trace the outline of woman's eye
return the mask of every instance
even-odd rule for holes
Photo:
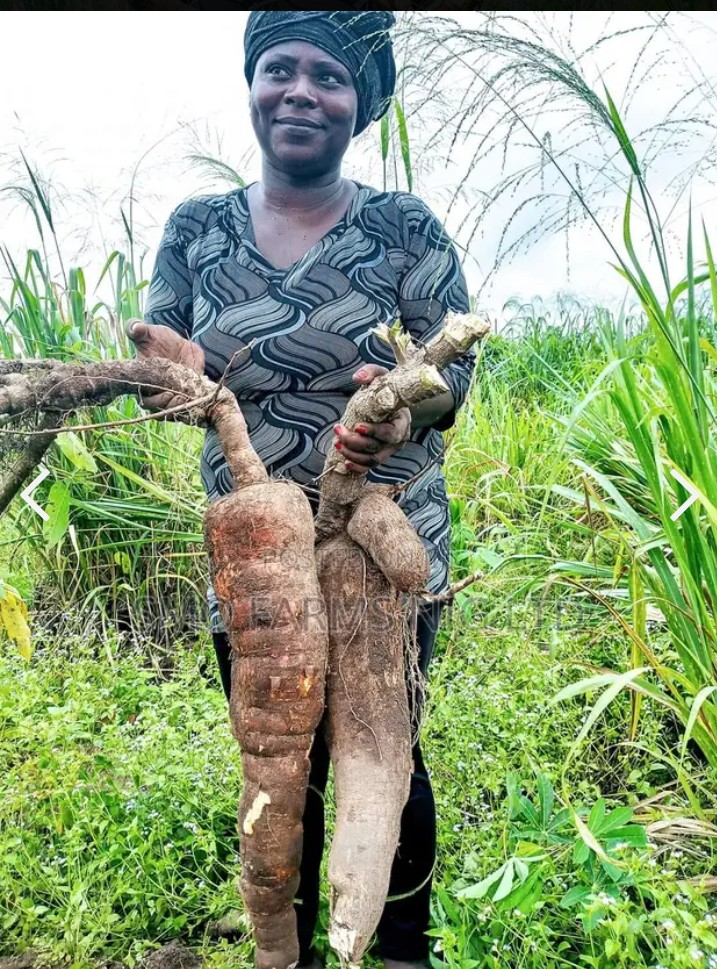
[[[287,69],[283,66],[278,64],[269,65],[266,69],[266,73],[272,75],[277,76],[281,76],[287,73]]]
[[[337,75],[330,73],[325,73],[319,77],[322,82],[327,82],[331,84],[338,84],[342,82],[342,79]]]

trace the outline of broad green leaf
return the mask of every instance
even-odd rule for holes
[[[610,862],[603,849],[588,827],[574,810],[572,814],[573,821],[584,844],[593,851],[603,861]]]
[[[94,474],[98,472],[98,467],[92,455],[86,447],[81,438],[75,432],[68,431],[57,435],[55,441],[58,448],[67,459],[77,468]]]
[[[596,834],[600,831],[600,828],[605,816],[606,803],[604,799],[600,798],[595,803],[592,808],[588,817],[587,824],[590,830]]]
[[[571,908],[586,900],[593,893],[593,889],[589,887],[581,885],[575,885],[564,894],[559,903],[561,908]]]
[[[460,890],[456,893],[456,897],[471,899],[479,899],[484,897],[493,884],[494,884],[503,878],[508,862],[507,862],[498,869],[476,884]]]
[[[506,864],[501,880],[493,896],[493,901],[497,902],[506,897],[511,892],[514,880],[515,870],[514,860],[510,859]]]
[[[43,524],[43,531],[48,547],[52,547],[62,540],[68,529],[69,523],[70,491],[63,481],[55,481],[49,490],[49,500],[44,510],[50,516]]]
[[[503,904],[506,908],[513,909],[517,909],[524,914],[530,914],[542,894],[543,886],[543,880],[541,869],[537,867],[528,877],[523,883],[514,889],[508,897],[504,900]]]
[[[616,843],[625,843],[633,847],[642,847],[646,845],[648,840],[646,831],[641,825],[634,824],[615,829],[603,837],[608,848],[613,849]]]
[[[615,883],[619,882],[625,875],[625,870],[617,866],[614,862],[606,861],[601,859],[601,865],[603,869],[613,881]]]
[[[617,828],[621,828],[631,820],[634,814],[633,809],[628,806],[624,806],[615,809],[604,816],[604,819],[598,827],[591,825],[591,829],[597,833],[602,834],[611,832]]]

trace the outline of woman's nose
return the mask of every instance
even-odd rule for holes
[[[311,81],[306,75],[297,75],[292,82],[287,88],[285,95],[285,100],[290,103],[307,104],[316,104],[316,99]]]

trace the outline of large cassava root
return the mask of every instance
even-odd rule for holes
[[[211,504],[205,516],[205,534],[213,583],[232,648],[230,709],[233,732],[241,747],[244,779],[239,814],[242,865],[241,892],[256,937],[256,969],[286,969],[298,960],[299,952],[293,903],[298,885],[303,839],[302,819],[309,776],[309,752],[324,706],[324,690],[327,656],[327,637],[317,573],[309,568],[286,570],[284,553],[299,556],[298,561],[312,561],[314,538],[313,515],[307,498],[295,484],[266,482],[235,491]]]
[[[424,586],[430,571],[425,549],[401,509],[389,497],[391,488],[364,484],[364,478],[346,473],[340,454],[332,451],[326,462],[316,523],[319,576],[329,619],[329,669],[327,683],[327,740],[333,766],[336,798],[336,826],[329,857],[328,875],[331,886],[329,940],[344,966],[357,966],[365,953],[385,905],[393,861],[399,841],[401,815],[408,797],[411,771],[411,730],[405,674],[412,678],[416,670],[406,670],[403,645],[406,614],[401,592],[415,593]],[[400,408],[417,404],[448,389],[439,372],[488,332],[488,326],[475,317],[448,315],[442,334],[422,349],[394,331],[385,331],[396,352],[398,367],[352,396],[341,420],[349,430],[361,423],[378,423],[391,419]]]
[[[82,366],[43,361],[0,361],[0,417],[5,422],[29,412],[45,411],[52,419],[83,406],[108,403],[116,397],[158,387],[175,391],[194,404],[185,415],[215,428],[233,478],[234,491],[210,505],[205,514],[204,531],[212,579],[232,647],[231,724],[242,751],[244,783],[238,815],[242,862],[241,893],[254,930],[257,969],[289,969],[298,961],[299,950],[293,901],[298,884],[303,835],[302,820],[308,781],[310,744],[323,711],[328,646],[322,599],[314,562],[314,525],[310,503],[297,485],[270,481],[265,468],[251,446],[243,417],[234,394],[183,366],[159,359],[123,361]],[[23,483],[17,468],[0,490],[8,503]],[[18,464],[29,472],[29,447]],[[301,568],[286,568],[286,562],[302,562]],[[31,438],[44,446],[45,438]]]

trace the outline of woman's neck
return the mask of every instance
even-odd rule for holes
[[[265,208],[284,211],[288,208],[298,211],[308,212],[330,205],[338,200],[346,190],[346,182],[342,175],[339,167],[319,176],[311,178],[297,178],[264,163],[261,182],[256,185],[256,193]]]

